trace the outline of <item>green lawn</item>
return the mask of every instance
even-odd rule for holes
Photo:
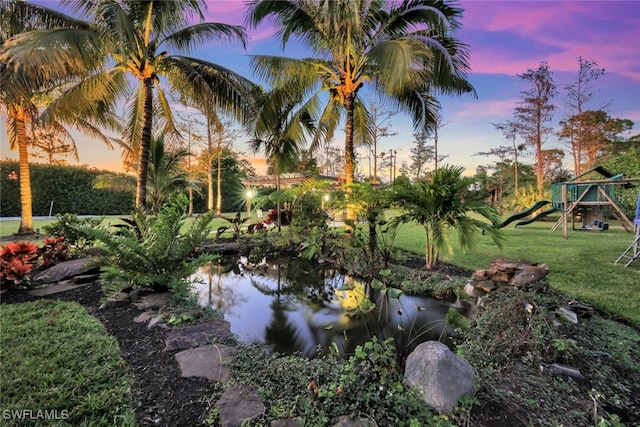
[[[0,220],[0,237],[7,237],[17,232],[20,225],[20,220]],[[34,229],[40,229],[40,233],[44,233],[44,227],[56,221],[55,217],[42,219],[34,219]],[[114,224],[121,223],[120,218],[129,217],[129,215],[114,215],[112,216],[105,216],[103,222],[109,224]],[[231,225],[229,222],[221,218],[215,218],[211,224],[214,235],[218,227]],[[227,217],[234,217],[236,213],[223,213],[222,216]],[[185,223],[185,228],[190,225],[192,219],[188,219]],[[252,221],[257,221],[255,213],[252,213]]]
[[[612,228],[604,232],[574,231],[569,228],[568,239],[563,238],[561,229],[551,233],[552,222],[537,222],[516,228],[512,225],[503,228],[505,238],[502,249],[495,246],[489,236],[479,235],[479,246],[474,252],[461,253],[456,245],[454,256],[448,262],[456,266],[472,270],[488,267],[490,261],[498,257],[515,258],[550,265],[549,282],[552,287],[610,314],[624,318],[640,327],[640,260],[625,268],[623,264],[613,264],[634,240],[634,235],[612,224]],[[419,225],[407,224],[401,228],[395,244],[401,248],[417,254],[424,254],[424,231]]]
[[[121,357],[116,339],[107,334],[102,324],[77,303],[48,300],[41,300],[19,304],[3,305],[0,314],[0,369],[2,373],[0,377],[0,404],[3,420],[2,425],[119,426],[136,425],[131,407],[130,384],[125,363]]]

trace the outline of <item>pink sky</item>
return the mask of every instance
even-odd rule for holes
[[[597,82],[598,94],[589,107],[595,109],[610,102],[608,110],[612,116],[634,120],[637,124],[634,133],[640,133],[640,1],[485,1],[463,0],[460,4],[465,10],[461,29],[455,34],[470,46],[472,73],[469,78],[477,89],[478,97],[441,98],[445,126],[440,133],[439,152],[450,155],[446,162],[462,165],[472,174],[478,164],[487,164],[493,160],[472,155],[506,143],[492,125],[510,119],[514,107],[526,87],[516,75],[538,67],[541,61],[548,61],[560,94],[553,101],[558,107],[553,126],[564,118],[565,97],[562,88],[576,79],[579,56],[595,61],[607,71]],[[198,50],[193,55],[228,67],[248,77],[253,78],[247,67],[249,54],[270,54],[300,57],[306,53],[299,45],[293,44],[282,53],[280,41],[272,38],[272,29],[268,24],[250,32],[251,39],[245,52],[238,45],[208,46]],[[79,138],[80,163],[102,168],[119,169],[120,152],[106,150],[101,144]],[[394,123],[395,136],[382,141],[378,150],[398,149],[399,162],[408,159],[413,138],[409,119],[398,114]],[[208,20],[233,24],[244,24],[245,3],[241,0],[209,1]],[[3,121],[0,130],[0,158],[17,158],[17,153],[8,151]],[[241,140],[236,143],[236,150],[247,152],[246,144]],[[334,145],[342,146],[343,141],[337,138]],[[57,2],[50,1],[46,5],[55,6]],[[549,145],[558,144],[550,139]]]

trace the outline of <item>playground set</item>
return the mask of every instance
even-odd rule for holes
[[[617,187],[631,188],[635,187],[634,182],[639,182],[640,178],[625,178],[623,174],[614,174],[602,166],[597,166],[578,176],[566,182],[552,184],[551,193],[551,200],[540,200],[528,209],[514,214],[506,218],[499,226],[503,227],[514,221],[524,219],[515,224],[516,227],[538,221],[555,212],[561,212],[561,216],[552,227],[551,231],[555,231],[562,225],[564,239],[568,238],[568,223],[570,218],[573,230],[576,230],[576,217],[582,224],[579,230],[590,231],[604,231],[609,228],[609,224],[603,221],[605,214],[605,208],[609,208],[626,231],[635,234],[635,240],[630,246],[619,258],[616,263],[623,259],[628,259],[627,266],[640,256],[640,193],[634,221],[630,221],[616,203],[615,191]],[[602,179],[594,180],[580,180],[586,176],[595,173],[601,174]],[[548,209],[540,211],[546,205],[552,205]],[[534,216],[528,217],[537,212]]]

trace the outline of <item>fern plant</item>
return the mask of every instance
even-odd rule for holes
[[[155,215],[143,210],[136,209],[131,218],[124,221],[129,226],[121,226],[114,228],[94,228],[79,226],[79,230],[100,242],[109,255],[102,267],[103,289],[107,297],[129,287],[137,287],[150,288],[156,291],[170,291],[178,298],[188,290],[189,284],[187,280],[198,268],[217,257],[210,255],[196,256],[195,252],[197,248],[210,232],[209,224],[215,216],[215,211],[208,212],[196,218],[187,231],[181,232],[184,227],[187,216],[188,200],[185,195],[181,195],[164,207]]]

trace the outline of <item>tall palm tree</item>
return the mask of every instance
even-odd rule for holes
[[[423,226],[425,230],[425,268],[429,270],[434,268],[442,255],[450,256],[453,251],[450,240],[450,230],[457,231],[459,245],[463,250],[472,249],[477,245],[478,231],[489,234],[496,244],[500,245],[501,239],[500,230],[495,226],[500,220],[498,212],[483,201],[468,197],[467,190],[473,179],[469,177],[462,177],[463,167],[445,165],[427,175],[427,180],[411,183],[406,177],[400,177],[392,187],[393,196],[403,214],[393,220],[397,222],[405,222],[414,221]],[[483,221],[479,218],[484,218],[490,222]]]
[[[416,128],[421,129],[433,125],[438,105],[433,95],[434,91],[459,94],[474,91],[464,76],[468,69],[467,48],[451,36],[450,31],[458,27],[458,19],[463,11],[447,1],[435,0],[411,0],[389,5],[383,0],[253,0],[248,7],[247,23],[254,27],[270,17],[274,20],[284,48],[292,35],[296,36],[316,54],[316,58],[294,59],[271,56],[257,56],[252,58],[253,67],[260,76],[275,86],[285,84],[292,76],[302,82],[305,95],[316,96],[321,92],[328,92],[329,100],[323,113],[315,143],[322,138],[329,140],[333,135],[342,117],[346,117],[345,132],[345,164],[344,177],[347,187],[354,182],[355,161],[354,144],[369,143],[372,136],[371,117],[358,95],[367,83],[384,98],[394,102],[396,106],[411,114]],[[348,209],[347,218],[355,219],[354,209]]]
[[[293,110],[300,102],[297,91],[292,91],[291,86],[276,88],[260,97],[256,117],[252,127],[254,137],[248,142],[254,151],[264,150],[267,159],[276,176],[276,192],[281,191],[280,175],[288,167],[297,164],[304,153],[304,148],[308,136],[315,132],[316,127],[312,117],[319,109],[308,110],[315,106],[309,103],[303,109]],[[278,226],[280,229],[280,202],[277,200],[277,210]]]
[[[206,61],[186,56],[199,44],[206,41],[239,41],[244,45],[247,36],[241,27],[219,23],[203,23],[207,3],[203,0],[67,0],[62,3],[72,7],[75,13],[90,19],[85,26],[60,30],[40,30],[18,35],[7,42],[7,57],[17,68],[31,70],[35,73],[59,78],[65,76],[78,77],[76,84],[64,91],[61,98],[65,103],[96,105],[96,108],[115,110],[116,104],[122,97],[132,93],[126,112],[128,119],[124,139],[138,156],[136,206],[145,206],[150,146],[154,125],[162,127],[162,133],[176,134],[169,102],[161,85],[161,77],[186,100],[206,106],[206,111],[217,110],[242,119],[248,110],[254,85],[248,80],[226,68]],[[137,90],[129,91],[130,81],[137,81]],[[196,18],[201,22],[188,26],[190,20]]]
[[[33,234],[32,199],[29,165],[27,132],[29,127],[41,126],[67,138],[75,145],[73,139],[63,124],[73,124],[80,129],[109,143],[108,139],[100,132],[98,126],[105,125],[112,127],[116,125],[116,121],[106,112],[94,114],[93,107],[80,109],[75,106],[63,105],[61,109],[54,103],[50,101],[56,85],[64,82],[66,76],[57,79],[31,68],[16,68],[9,63],[6,56],[6,50],[11,38],[26,32],[47,28],[74,28],[83,27],[82,23],[48,8],[23,2],[15,2],[2,1],[0,8],[0,105],[7,113],[7,130],[11,149],[17,149],[19,157],[21,213],[19,234]]]

